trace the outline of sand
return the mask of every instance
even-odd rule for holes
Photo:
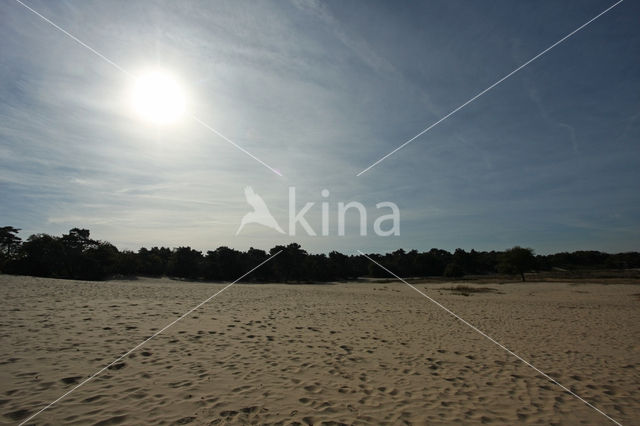
[[[235,285],[32,420],[29,424],[327,424],[481,424],[613,424],[608,419],[546,379],[402,283],[303,285]],[[0,275],[1,314],[0,319],[0,424],[17,424],[218,290],[223,284],[189,283],[160,279],[143,279],[132,281],[86,282]],[[640,286],[616,285],[553,283],[481,284],[499,291],[462,296],[442,289],[452,284],[433,283],[416,286],[623,424],[640,423]]]

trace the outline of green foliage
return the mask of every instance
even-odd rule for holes
[[[23,273],[36,276],[57,277],[68,277],[67,262],[65,255],[65,248],[59,237],[51,236],[47,234],[36,234],[29,237],[26,242],[21,245],[21,253],[16,263],[15,267],[18,273]]]
[[[4,265],[8,262],[14,260],[16,256],[21,243],[21,238],[17,236],[17,235],[20,230],[11,226],[7,226],[3,227],[0,227],[0,271],[4,270]]]
[[[120,276],[169,276],[188,279],[204,279],[214,281],[234,281],[275,253],[281,252],[277,257],[244,277],[243,281],[264,282],[322,282],[370,277],[389,278],[390,274],[363,256],[347,255],[334,251],[327,254],[309,254],[297,243],[273,247],[269,252],[253,248],[245,252],[223,246],[204,254],[189,247],[170,248],[164,247],[140,248],[138,252],[120,251],[110,243],[91,239],[90,230],[75,228],[60,237],[43,234],[31,235],[24,243],[18,236],[19,229],[10,226],[0,227],[0,271],[6,273],[66,278],[97,280]],[[640,268],[640,254],[635,252],[614,254],[590,251],[534,256],[533,250],[516,246],[504,252],[481,252],[456,249],[453,253],[435,248],[424,252],[399,250],[384,254],[371,254],[370,257],[403,278],[435,276],[454,278],[472,274],[490,274],[498,272],[520,275],[523,280],[526,272],[536,269],[552,269]]]
[[[200,277],[202,253],[189,247],[178,247],[173,253],[168,264],[168,275],[174,277],[194,279]]]
[[[456,263],[449,263],[446,267],[443,273],[444,277],[451,278],[459,278],[463,276],[464,276],[464,270],[461,266]]]
[[[528,272],[534,268],[536,264],[536,261],[533,249],[516,246],[508,250],[507,250],[501,255],[501,259],[498,267],[500,272],[510,274],[519,274],[523,282],[525,281],[525,277],[524,273]]]

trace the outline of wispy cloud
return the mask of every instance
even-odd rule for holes
[[[33,1],[29,4],[130,71],[161,65],[179,75],[187,87],[190,111],[286,174],[278,180],[206,130],[186,122],[160,130],[138,121],[130,112],[127,77],[9,1],[0,6],[0,218],[28,232],[62,232],[73,226],[88,226],[96,236],[126,247],[187,244],[203,249],[222,245],[265,248],[294,239],[255,228],[237,238],[233,235],[246,208],[242,190],[249,184],[267,200],[278,221],[287,222],[287,186],[296,185],[302,200],[321,202],[320,190],[331,189],[330,202],[357,200],[371,206],[384,199],[398,203],[403,215],[402,235],[394,239],[360,238],[354,233],[345,238],[295,238],[314,251],[351,248],[384,250],[388,247],[503,248],[505,244],[534,242],[537,248],[554,249],[572,240],[622,249],[633,245],[621,232],[639,225],[640,202],[634,183],[638,181],[638,78],[639,30],[627,16],[637,16],[638,6],[628,1],[596,27],[488,96],[366,179],[353,180],[353,174],[382,151],[401,142],[514,66],[602,6],[596,2],[573,2],[559,10],[554,2],[542,2],[535,7],[507,2],[494,8],[468,3],[418,3],[397,7],[382,3],[297,2],[226,3],[154,2],[101,3]],[[591,211],[589,240],[578,233],[585,209]],[[318,227],[319,214],[310,215]],[[350,219],[348,229],[358,226]]]

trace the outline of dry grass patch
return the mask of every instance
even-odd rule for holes
[[[452,292],[452,294],[467,296],[476,293],[484,293],[505,294],[496,289],[488,287],[474,287],[463,285],[456,285],[458,286],[447,288],[441,288],[441,290],[446,290]]]

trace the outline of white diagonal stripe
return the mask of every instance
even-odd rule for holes
[[[120,356],[110,363],[99,370],[77,385],[23,421],[18,425],[21,426],[28,422],[66,397],[77,389],[93,379],[97,376],[116,363],[144,345],[151,340],[202,306],[257,269],[281,253],[283,251],[280,250],[244,274],[240,277],[206,299],[176,319],[171,322],[142,342]]]
[[[133,74],[123,68],[113,61],[84,42],[61,27],[43,15],[20,0],[15,0],[15,1],[53,27],[74,41],[90,51],[129,77],[134,78]],[[224,135],[197,117],[192,115],[191,118],[196,122],[204,127],[252,158],[279,176],[283,176],[281,172],[275,169]]]
[[[360,254],[414,290],[445,311],[457,319],[513,356],[543,376],[547,379],[561,388],[617,425],[622,426],[620,423],[589,402],[584,399],[532,364],[520,356],[509,349],[504,345],[499,342],[458,315],[454,312],[406,281],[361,251],[357,250]]]
[[[434,127],[459,111],[510,77],[566,40],[599,18],[624,1],[620,0],[588,21],[536,55],[488,87],[429,126],[405,142],[358,173],[356,176],[360,176],[384,160],[409,144],[430,130]]]

